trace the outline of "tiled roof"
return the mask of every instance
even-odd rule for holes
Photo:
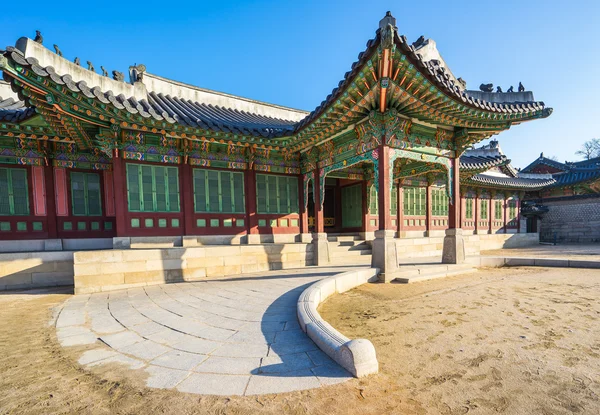
[[[460,158],[460,170],[479,170],[492,168],[498,166],[502,164],[511,161],[504,155],[499,154],[494,156],[474,156],[462,155]]]
[[[575,184],[600,178],[600,168],[579,168],[575,167],[577,168],[572,168],[566,172],[553,174],[553,178],[557,181],[552,185],[555,187]]]
[[[468,179],[468,180],[479,184],[496,187],[515,188],[531,190],[537,190],[555,183],[555,179],[540,179],[504,177],[482,174],[478,174]]]
[[[27,119],[36,114],[35,108],[26,108],[23,102],[15,100],[12,98],[8,98],[4,99],[0,96],[0,121],[8,122],[13,123],[18,123]]]
[[[31,68],[33,72],[42,77],[47,77],[57,84],[66,86],[70,91],[79,92],[90,98],[95,98],[105,104],[111,104],[118,109],[124,109],[133,114],[138,114],[145,118],[153,118],[157,120],[164,120],[170,123],[178,123],[183,125],[268,138],[279,137],[291,134],[296,122],[254,114],[243,111],[221,107],[150,92],[145,99],[138,100],[134,97],[127,98],[122,94],[115,96],[112,91],[103,91],[98,87],[89,88],[85,81],[74,82],[70,74],[58,75],[52,66],[41,67],[37,59],[33,57],[25,58],[21,51],[13,47],[8,47],[5,53],[9,53],[11,58],[20,65]],[[10,81],[10,77],[5,80]]]
[[[540,157],[521,170],[524,174],[532,171],[535,167],[541,164],[545,165],[564,171],[568,169],[568,167],[566,164],[544,157],[542,154]]]

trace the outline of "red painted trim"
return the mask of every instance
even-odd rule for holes
[[[299,193],[298,199],[300,206],[299,205],[300,217],[300,233],[308,233],[308,212],[306,207],[306,203],[304,199],[304,187],[303,176],[299,174],[298,178],[299,186],[298,185]]]
[[[114,175],[113,171],[109,170],[103,170],[104,195],[104,199],[105,211],[106,216],[111,217],[115,217],[115,207],[114,184]]]
[[[193,170],[189,164],[182,164],[179,169],[180,181],[179,179],[181,200],[181,207],[183,211],[183,230],[185,235],[196,235],[194,226],[195,224],[193,213],[194,213],[194,202],[193,179]]]
[[[324,215],[322,202],[324,202],[320,200],[320,169],[316,167],[314,177],[315,182],[314,190],[316,197],[316,202],[314,207],[315,213],[314,211],[315,223],[315,232],[320,233],[324,233]]]
[[[48,238],[53,239],[58,237],[57,226],[56,204],[55,193],[54,172],[54,168],[50,162],[49,165],[44,167],[45,183],[45,196],[47,211],[47,222]]]
[[[66,179],[66,168],[54,168],[54,175],[56,202],[56,212],[57,216],[69,216],[68,207],[68,201]]]
[[[39,216],[47,216],[46,202],[44,174],[44,166],[32,166],[31,171],[33,186],[33,199],[34,215]]]
[[[246,212],[246,232],[250,234],[259,234],[258,224],[258,220],[256,210],[256,171],[249,169],[244,173]]]
[[[116,220],[115,223],[115,230],[116,236],[121,237],[128,236],[127,224],[128,220],[127,211],[126,181],[125,164],[123,158],[117,157],[118,153],[113,154],[113,185],[114,193],[115,215]]]
[[[457,157],[451,160],[453,166],[453,176],[451,181],[452,187],[452,199],[449,204],[448,228],[452,229],[456,228],[460,228],[460,187],[460,167],[459,158]]]
[[[379,176],[378,208],[379,224],[379,230],[387,230],[392,229],[390,214],[390,198],[391,194],[390,190],[389,163],[389,148],[384,145],[379,145],[379,158],[378,162]]]

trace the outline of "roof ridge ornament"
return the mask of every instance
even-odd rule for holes
[[[394,37],[396,29],[396,19],[392,16],[390,11],[388,11],[383,19],[380,20],[379,25],[379,29],[381,38],[381,42],[383,49],[391,49],[394,44]]]

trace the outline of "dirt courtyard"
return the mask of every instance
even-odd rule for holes
[[[148,413],[209,414],[352,414],[497,414],[600,414],[600,303],[600,270],[522,268],[481,270],[477,273],[409,285],[395,284],[368,284],[342,295],[334,296],[323,305],[321,312],[327,321],[351,338],[367,338],[374,342],[380,364],[379,375],[322,388],[285,394],[230,398],[194,395],[144,387],[144,379],[132,378],[117,365],[87,371],[76,363],[82,348],[62,348],[57,342],[54,328],[48,325],[53,307],[65,300],[70,294],[38,291],[0,294],[0,414],[26,413],[37,414],[73,413],[110,414]]]

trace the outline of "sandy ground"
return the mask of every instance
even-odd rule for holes
[[[600,271],[582,270],[512,268],[481,271],[475,274],[409,285],[366,285],[343,295],[335,296],[324,304],[322,313],[333,325],[349,336],[370,338],[375,344],[381,365],[381,374],[309,391],[253,397],[211,397],[144,388],[144,379],[130,377],[135,371],[124,371],[118,366],[100,366],[92,371],[85,370],[75,362],[82,348],[63,348],[57,343],[54,329],[48,325],[53,307],[65,300],[69,294],[37,292],[0,294],[0,414],[24,413],[39,414],[72,413],[127,414],[132,413],[265,414],[429,414],[490,413],[527,414],[600,413],[600,348],[599,317]]]
[[[528,257],[535,258],[559,258],[577,260],[585,260],[600,261],[600,244],[578,244],[574,245],[564,244],[560,245],[537,245],[528,247],[524,247],[512,249],[502,249],[481,251],[481,255],[486,256]]]
[[[343,295],[334,297],[323,305],[322,315],[335,327],[351,338],[362,337],[372,339],[382,368],[375,383],[386,386],[390,393],[385,400],[391,403],[396,396],[397,413],[458,414],[466,413],[487,414],[499,413],[516,414],[600,414],[600,408],[600,292],[600,270],[521,268],[482,270],[475,274],[411,285],[396,285],[368,284]]]

